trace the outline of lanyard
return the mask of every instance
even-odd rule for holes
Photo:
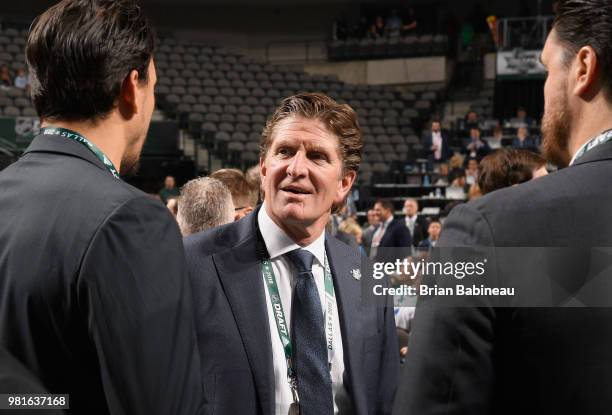
[[[97,146],[81,135],[71,130],[57,127],[46,127],[41,130],[41,135],[56,135],[73,140],[82,144],[92,152],[104,165],[107,169],[115,178],[119,179],[120,177],[118,172],[113,164]]]
[[[607,142],[612,141],[612,130],[608,130],[595,137],[590,140],[582,146],[573,158],[569,165],[573,165],[576,160],[589,151],[595,147]]]
[[[285,314],[282,305],[279,290],[270,259],[262,260],[262,273],[268,289],[269,298],[270,298],[278,332],[284,351],[287,364],[287,375],[290,387],[291,387],[295,402],[299,401],[297,397],[297,385],[296,378],[292,363],[292,348],[290,334],[287,327]],[[326,341],[326,345],[328,353],[328,360],[330,371],[334,352],[333,347],[333,310],[335,299],[334,289],[331,272],[327,259],[325,257],[324,271],[324,282],[326,301],[326,317],[325,321]]]

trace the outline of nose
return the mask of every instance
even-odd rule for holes
[[[287,168],[287,174],[290,176],[295,178],[307,175],[307,159],[306,155],[304,151],[300,149],[295,154],[291,160]]]

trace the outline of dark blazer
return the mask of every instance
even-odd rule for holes
[[[70,394],[70,411],[80,414],[195,414],[201,402],[201,383],[193,320],[191,293],[185,271],[184,252],[176,223],[163,205],[123,181],[115,179],[95,156],[81,144],[58,136],[39,136],[34,140],[21,159],[0,173],[0,291],[0,344],[51,393]]]
[[[418,247],[419,243],[428,236],[427,232],[429,223],[427,218],[421,215],[417,215],[417,220],[416,220],[413,233],[411,233],[412,244],[414,247]],[[404,216],[403,220],[405,226],[409,229],[406,224]]]
[[[403,259],[411,255],[412,240],[410,232],[405,223],[404,218],[394,218],[388,226],[380,242],[375,260],[382,262],[393,262],[397,259]],[[396,248],[391,250],[383,248]]]
[[[271,337],[261,270],[261,259],[268,255],[257,225],[257,210],[237,222],[187,237],[185,241],[188,267],[195,299],[197,333],[201,356],[205,396],[212,413],[220,415],[247,414],[269,415],[274,413],[275,401],[275,386],[273,370]],[[390,414],[396,387],[399,365],[393,308],[367,306],[367,300],[362,298],[362,283],[370,281],[370,277],[364,273],[360,282],[351,276],[351,270],[361,268],[362,261],[359,252],[327,235],[326,248],[335,284],[343,342],[346,373],[344,385],[352,399],[352,409],[346,409],[342,412],[360,415]]]
[[[429,129],[423,136],[422,140],[423,146],[424,151],[426,156],[430,162],[445,162],[451,157],[452,153],[449,142],[448,135],[446,132],[442,131],[441,134],[442,139],[441,158],[438,160],[435,159],[435,152],[431,148],[433,144],[433,134]]]
[[[515,137],[512,142],[512,147],[518,149],[523,149],[528,150],[533,152],[537,152],[538,148],[536,140],[534,137],[529,136],[529,137],[524,138],[526,139],[521,143],[521,142],[518,137]]]
[[[573,166],[521,185],[493,192],[478,200],[455,208],[445,223],[438,246],[497,247],[491,251],[495,265],[485,275],[482,283],[518,287],[518,294],[508,299],[484,296],[465,299],[467,307],[458,309],[441,305],[443,297],[432,297],[418,301],[405,371],[398,395],[397,407],[405,414],[525,414],[530,413],[595,415],[612,412],[612,375],[610,351],[612,347],[612,296],[609,248],[612,244],[612,188],[609,184],[612,171],[612,143],[605,143],[593,149],[578,159]],[[503,247],[529,247],[517,251]],[[518,307],[539,304],[549,307]]]

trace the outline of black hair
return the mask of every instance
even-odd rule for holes
[[[561,0],[559,4],[553,26],[559,39],[567,49],[566,61],[568,65],[581,47],[590,46],[595,50],[600,68],[600,77],[608,99],[612,101],[612,41],[612,3],[608,0]]]
[[[26,58],[30,75],[31,95],[34,106],[41,118],[65,120],[93,120],[104,118],[115,106],[124,81],[132,70],[137,70],[140,82],[147,82],[148,68],[154,52],[154,33],[138,2],[134,0],[63,0],[36,18],[31,27],[26,48]]]

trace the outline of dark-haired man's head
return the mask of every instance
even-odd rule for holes
[[[546,160],[538,154],[522,149],[503,148],[492,153],[483,159],[480,164],[480,172],[478,183],[480,189],[483,195],[499,189],[523,183],[547,174],[546,167]]]
[[[31,95],[33,103],[44,125],[105,127],[122,136],[121,155],[117,159],[122,174],[134,168],[137,164],[155,105],[154,90],[156,75],[153,62],[154,36],[152,29],[139,4],[134,0],[62,0],[37,17],[32,26],[26,48],[26,58],[31,81]]]
[[[431,128],[432,132],[440,132],[441,130],[441,126],[440,121],[434,120],[436,121],[432,121]]]
[[[544,88],[545,108],[542,124],[543,141],[542,148],[546,158],[561,167],[566,166],[578,149],[585,141],[601,132],[596,130],[603,127],[612,107],[612,19],[612,3],[607,0],[565,0],[559,2],[553,28],[547,39],[542,55],[542,61],[548,72],[548,77]]]
[[[386,199],[381,199],[376,202],[374,206],[374,210],[380,222],[386,222],[389,218],[393,216],[394,209],[393,204],[390,200]]]

